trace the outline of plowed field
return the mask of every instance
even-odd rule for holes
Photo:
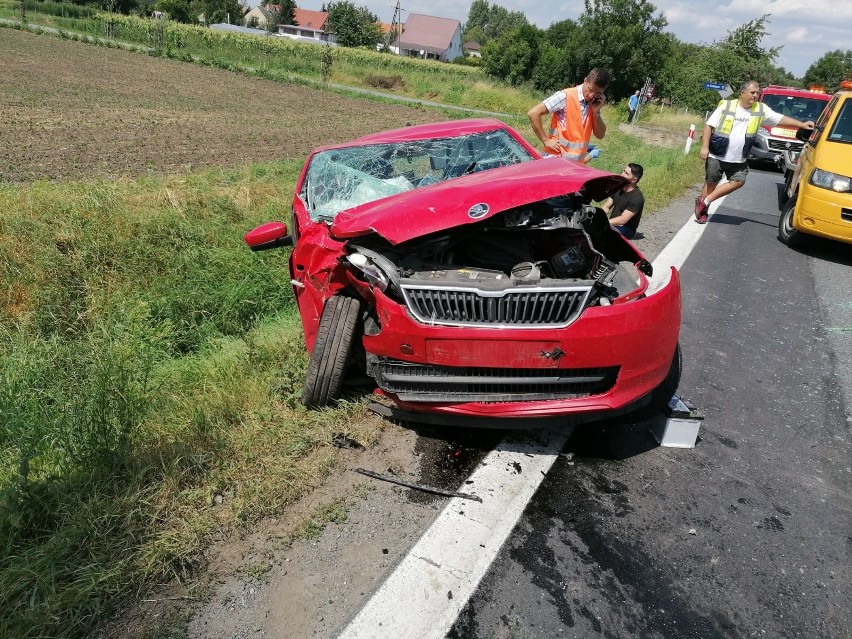
[[[37,179],[82,179],[98,176],[161,174],[207,167],[234,167],[261,161],[305,156],[310,149],[328,143],[341,142],[378,130],[445,119],[437,112],[355,98],[294,84],[282,84],[217,69],[7,29],[0,29],[0,181],[22,182]]]

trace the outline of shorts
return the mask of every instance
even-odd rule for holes
[[[705,181],[709,183],[718,183],[724,174],[729,181],[745,182],[748,174],[748,162],[744,161],[740,163],[732,163],[721,161],[708,155],[705,165]]]

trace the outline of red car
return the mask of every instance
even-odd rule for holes
[[[349,143],[317,149],[308,157],[297,182],[291,227],[272,221],[249,232],[244,239],[254,251],[293,244],[290,262],[291,281],[311,355],[302,402],[313,408],[330,404],[343,395],[349,381],[369,378],[377,391],[393,401],[398,414],[430,421],[476,425],[479,418],[513,418],[507,425],[523,425],[528,418],[571,417],[573,421],[612,416],[643,408],[660,409],[674,395],[680,376],[679,330],[681,318],[679,277],[673,268],[668,283],[651,294],[647,288],[652,267],[638,250],[611,228],[604,213],[591,202],[604,200],[623,185],[624,178],[560,158],[544,158],[513,129],[494,119],[477,119],[403,128],[367,136]]]

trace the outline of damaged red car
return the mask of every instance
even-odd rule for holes
[[[679,277],[675,269],[651,292],[651,266],[637,248],[611,228],[603,211],[595,205],[622,187],[625,178],[559,158],[544,158],[514,130],[496,119],[476,119],[402,128],[315,150],[308,158],[297,181],[291,226],[273,221],[246,233],[245,240],[254,251],[293,245],[289,259],[291,282],[311,356],[302,396],[305,405],[319,408],[345,396],[349,384],[367,381],[400,416],[428,422],[494,425],[494,417],[514,426],[547,418],[580,421],[663,407],[677,388],[681,367],[678,339],[681,317]]]

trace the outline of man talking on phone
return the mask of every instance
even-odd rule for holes
[[[610,82],[612,76],[607,69],[597,68],[591,70],[583,82],[579,85],[559,91],[530,109],[528,115],[534,132],[544,146],[545,153],[564,157],[581,162],[587,162],[589,158],[589,142],[593,133],[597,139],[603,139],[606,133],[606,126],[599,112],[606,102],[604,93]],[[551,114],[550,127],[546,132],[541,119],[546,114]]]

